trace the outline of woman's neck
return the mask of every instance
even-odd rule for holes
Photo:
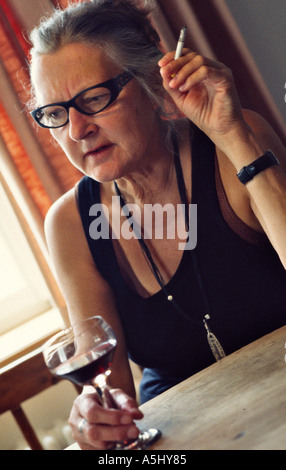
[[[163,195],[169,193],[175,180],[175,175],[173,159],[173,153],[165,149],[158,155],[149,161],[145,161],[136,171],[126,175],[116,181],[118,187],[123,197],[126,202],[141,205],[148,203],[162,202]]]
[[[170,138],[168,140],[166,137],[168,131],[164,122],[158,130],[157,138],[150,147],[150,152],[143,157],[140,165],[136,167],[133,171],[116,180],[117,185],[124,200],[128,203],[132,203],[141,206],[147,203],[150,204],[161,203],[162,205],[172,201],[177,193],[177,184],[174,163],[173,145]]]

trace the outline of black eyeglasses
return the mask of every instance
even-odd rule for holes
[[[112,79],[86,89],[74,96],[71,100],[64,102],[59,102],[40,107],[34,110],[30,113],[39,126],[46,128],[58,128],[66,125],[69,120],[69,108],[73,107],[78,111],[86,115],[94,115],[106,109],[116,99],[123,88],[133,77],[128,71],[126,71]]]

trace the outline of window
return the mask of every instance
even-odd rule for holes
[[[0,205],[1,209],[0,226],[0,335],[29,320],[34,317],[47,311],[53,307],[51,296],[34,256],[10,203],[2,186],[0,186]]]

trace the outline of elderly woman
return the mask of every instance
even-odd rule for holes
[[[48,128],[71,162],[85,175],[76,187],[59,199],[52,207],[46,219],[46,237],[58,280],[68,306],[71,323],[95,314],[103,316],[116,332],[118,342],[110,382],[110,390],[118,409],[103,409],[92,390],[86,390],[75,400],[70,419],[75,437],[83,449],[106,449],[115,441],[133,437],[139,433],[134,421],[142,416],[134,398],[135,394],[128,356],[142,367],[141,402],[146,401],[233,351],[285,324],[286,298],[285,280],[286,250],[286,204],[285,149],[269,125],[255,113],[241,110],[230,69],[185,48],[180,59],[174,60],[174,51],[162,56],[159,46],[159,38],[149,22],[146,11],[127,0],[99,0],[71,6],[64,11],[58,11],[32,32],[31,73],[35,109],[32,114],[39,125]],[[185,249],[182,249],[182,230],[170,237],[167,220],[163,218],[162,236],[152,236],[145,226],[142,214],[147,204],[158,207],[197,207],[197,211],[184,210]],[[128,202],[138,209],[136,217],[121,210]],[[98,221],[95,203],[106,209]],[[179,209],[174,212],[175,222],[182,218]],[[114,228],[114,220],[119,221],[119,234]],[[141,226],[140,234],[135,234],[135,226]]]

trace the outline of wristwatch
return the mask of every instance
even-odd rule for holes
[[[241,183],[245,184],[251,180],[258,174],[268,168],[274,165],[279,165],[279,162],[273,153],[269,150],[266,153],[249,165],[242,168],[237,174],[238,179],[242,182]]]

